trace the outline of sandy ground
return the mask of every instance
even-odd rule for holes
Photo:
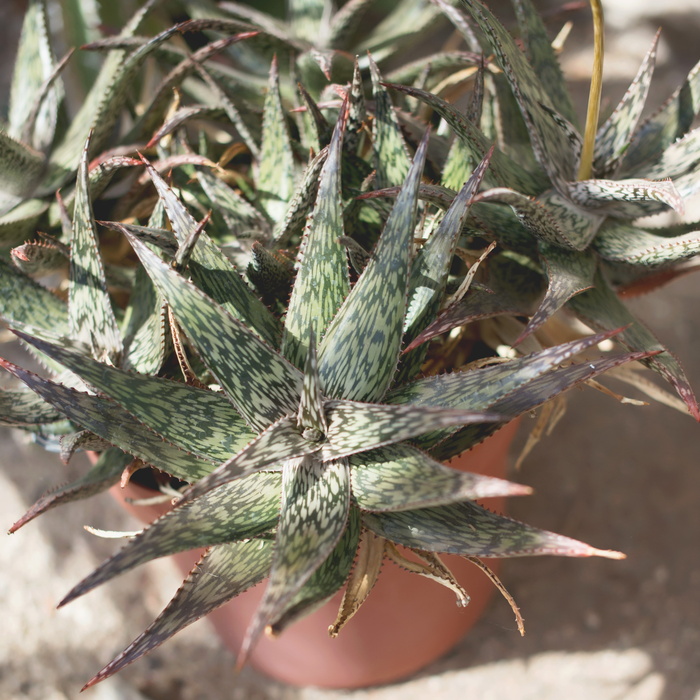
[[[628,554],[626,561],[542,559],[506,561],[502,576],[524,613],[528,632],[522,640],[515,630],[511,612],[502,600],[495,601],[468,637],[446,657],[402,684],[350,692],[290,688],[270,681],[250,669],[235,678],[232,657],[221,648],[204,621],[196,624],[157,651],[84,695],[95,700],[374,700],[469,697],[473,700],[700,700],[700,559],[697,544],[700,534],[700,429],[690,418],[660,406],[627,407],[588,389],[571,396],[570,408],[554,436],[536,448],[517,477],[535,488],[535,495],[512,503],[511,514],[530,523]],[[53,607],[67,590],[114,549],[114,544],[93,538],[80,528],[86,523],[109,529],[130,529],[134,526],[106,497],[93,500],[87,508],[71,506],[49,513],[14,536],[0,538],[0,700],[62,700],[76,697],[83,683],[151,621],[180,583],[167,562],[159,562],[131,573],[58,612]],[[680,80],[697,58],[700,10],[691,10],[694,2],[663,2],[664,18],[658,2],[617,3],[610,15],[611,31],[626,31],[609,41],[613,100],[624,87],[617,74],[631,76],[658,24],[668,27],[661,53],[665,66],[658,95]],[[38,448],[20,445],[16,434],[1,432],[0,515],[8,526],[47,488],[77,475],[85,466],[78,459],[67,469]],[[697,277],[678,281],[656,297],[635,302],[635,309],[682,361],[694,386],[700,391],[700,314]],[[584,75],[589,55],[577,49],[574,41],[568,61],[572,75]]]

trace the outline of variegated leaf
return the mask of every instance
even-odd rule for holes
[[[286,358],[296,366],[302,366],[308,354],[311,335],[320,339],[349,292],[349,280],[347,258],[344,246],[337,240],[344,235],[341,187],[341,158],[343,137],[347,116],[347,99],[342,106],[329,148],[328,157],[321,171],[316,202],[301,244],[297,266],[298,270],[285,318],[282,351]]]
[[[229,459],[255,437],[222,393],[209,391],[166,379],[127,372],[92,360],[78,354],[17,331],[19,337],[80,376],[85,382],[110,398],[160,436],[183,449],[209,460],[219,462]]]
[[[246,269],[247,277],[256,287],[263,301],[270,305],[274,305],[277,300],[288,300],[291,291],[294,278],[294,261],[275,251],[269,249],[256,240],[250,248],[250,261]]]
[[[183,628],[215,609],[259,582],[267,575],[271,563],[273,543],[262,538],[215,546],[208,551],[189,575],[174,597],[153,624],[87,684],[85,690],[114,674],[130,663],[157,647]]]
[[[196,285],[235,318],[241,320],[264,340],[271,344],[276,344],[279,332],[277,321],[265,306],[252,292],[241,278],[238,272],[221,251],[203,231],[194,249],[188,266]],[[155,186],[162,201],[179,243],[183,244],[198,228],[198,224],[180,200],[150,164],[144,161],[149,175]]]
[[[305,138],[302,142],[305,147],[317,152],[322,148],[329,144],[332,134],[333,129],[323,114],[319,106],[303,85],[299,83],[297,88],[305,108],[301,115],[302,119],[302,130]]]
[[[596,252],[607,260],[638,266],[653,267],[679,262],[700,253],[700,231],[696,230],[671,238],[658,236],[649,231],[642,230],[610,218],[602,226],[593,246]]]
[[[80,392],[42,378],[4,360],[0,360],[0,365],[15,375],[46,401],[63,413],[72,422],[98,435],[117,447],[170,474],[186,481],[194,481],[203,477],[214,469],[212,462],[190,454],[163,440],[116,404],[107,399]]]
[[[309,345],[306,359],[302,392],[297,418],[298,425],[309,439],[316,438],[322,440],[328,428],[326,418],[318,368],[317,354],[315,337],[312,331],[309,337]]]
[[[460,140],[464,144],[475,163],[481,161],[486,155],[492,145],[484,134],[474,125],[454,106],[446,102],[437,96],[425,91],[410,87],[393,84],[388,84],[391,88],[417,98],[435,110],[449,125]],[[490,173],[501,186],[508,187],[528,195],[535,195],[543,190],[546,186],[546,179],[539,174],[530,173],[521,166],[498,149],[494,149],[490,166]]]
[[[435,318],[444,292],[458,238],[468,214],[471,201],[478,190],[489,163],[492,151],[490,151],[481,163],[474,171],[452,203],[442,219],[437,229],[419,250],[412,265],[409,281],[408,303],[404,326],[404,342],[410,342]]]
[[[622,218],[635,218],[658,213],[669,207],[682,215],[684,211],[683,201],[673,182],[669,180],[657,181],[642,179],[614,180],[593,179],[566,183],[563,193],[581,207],[593,210],[600,214]]]
[[[374,164],[377,172],[376,183],[379,188],[399,185],[405,182],[409,169],[410,163],[406,146],[390,97],[382,82],[382,78],[374,61],[370,54],[369,61],[375,105],[374,115],[375,119],[373,136]]]
[[[455,328],[466,325],[475,321],[501,315],[527,315],[527,305],[521,301],[513,302],[486,288],[476,285],[472,285],[466,295],[460,300],[449,307],[432,323],[428,326],[405,348],[404,352],[410,352],[426,342]]]
[[[23,390],[0,389],[0,423],[8,425],[39,425],[54,422],[61,421],[64,417],[37,394]]]
[[[363,82],[358,60],[356,59],[354,63],[353,74],[349,92],[349,97],[348,118],[345,139],[345,147],[348,152],[355,153],[361,140],[361,132],[367,117]],[[345,5],[345,7],[351,5],[352,1]]]
[[[32,198],[24,200],[0,217],[0,247],[8,247],[19,243],[34,235],[41,217],[48,209],[47,201]],[[0,201],[4,195],[0,193]]]
[[[512,393],[491,404],[490,409],[517,416],[533,410],[571,388],[626,363],[644,360],[650,356],[649,351],[625,354],[603,359],[568,366],[553,370],[533,380]],[[436,436],[418,442],[419,446],[430,451],[431,456],[439,460],[447,460],[480,443],[495,431],[499,426],[475,425],[458,430],[447,437],[446,431],[441,437]]]
[[[397,444],[350,457],[351,476],[353,495],[359,507],[365,511],[398,511],[452,503],[463,500],[501,496],[526,495],[532,492],[529,487],[490,477],[458,471],[445,466],[408,444]]]
[[[27,242],[10,250],[12,262],[21,270],[27,274],[47,274],[66,266],[70,255],[68,247],[53,237],[39,233],[38,240]]]
[[[59,442],[60,446],[60,459],[65,464],[69,464],[77,451],[82,450],[86,451],[103,452],[112,447],[109,442],[87,430],[78,430],[80,431],[62,435]]]
[[[0,214],[4,214],[26,197],[31,195],[45,167],[45,158],[42,154],[30,147],[10,137],[7,133],[0,129]]]
[[[527,356],[475,370],[466,370],[423,378],[397,388],[388,394],[386,401],[392,404],[409,404],[413,406],[438,406],[476,410],[486,410],[496,402],[510,394],[537,377],[566,362],[576,355],[591,348],[614,335],[618,331],[612,331],[591,336],[551,347]]]
[[[189,502],[210,491],[249,474],[270,467],[279,468],[285,461],[300,458],[320,451],[322,444],[317,440],[308,440],[302,433],[297,423],[296,417],[285,417],[274,423],[232,458],[220,466],[209,476],[200,480],[184,493],[181,503]]]
[[[475,0],[464,0],[472,16],[487,37],[510,84],[513,92],[519,104],[522,115],[527,125],[533,150],[538,161],[556,187],[574,178],[576,165],[574,153],[566,134],[542,105],[554,110],[548,90],[504,27],[486,7]]]
[[[600,175],[604,175],[612,173],[627,150],[644,108],[655,66],[656,54],[660,30],[656,34],[651,46],[644,59],[636,76],[620,102],[610,116],[598,130],[596,135],[594,157],[594,171]]]
[[[119,222],[107,221],[99,221],[100,226],[121,233],[127,237],[131,235],[140,241],[156,248],[160,251],[168,258],[174,258],[178,249],[178,241],[173,232],[159,227],[146,227],[134,224],[127,224]]]
[[[591,243],[604,219],[603,212],[589,211],[584,203],[578,206],[555,190],[551,189],[541,194],[536,201],[544,205],[549,215],[557,224],[560,234],[557,240],[551,239],[546,242],[555,243],[579,251],[585,250]],[[569,183],[572,187],[576,187],[579,183]]]
[[[631,142],[622,159],[621,172],[625,177],[638,174],[640,166],[654,164],[668,147],[686,134],[692,126],[696,116],[700,111],[700,61],[691,70],[684,82],[672,95],[661,108],[644,120],[634,133]]]
[[[315,610],[329,600],[346,582],[353,566],[359,541],[361,517],[358,509],[351,506],[348,513],[348,523],[340,539],[331,553],[294,596],[282,614],[272,621],[268,629],[273,636],[277,636],[297,620]]]
[[[347,460],[322,461],[319,456],[312,455],[300,459],[287,461],[283,471],[282,504],[273,560],[268,584],[262,600],[247,630],[238,661],[238,667],[242,666],[248,653],[266,626],[280,617],[302,587],[333,551],[346,528],[350,503],[349,469]]]
[[[435,552],[458,554],[464,556],[508,557],[550,555],[579,557],[600,556],[617,559],[625,557],[619,552],[600,550],[573,539],[529,526],[491,512],[468,500],[457,504],[393,513],[363,513],[363,522],[370,530],[391,541],[408,547]]]
[[[119,359],[123,349],[121,336],[108,293],[103,264],[99,253],[97,233],[90,200],[88,180],[88,141],[84,146],[77,177],[73,218],[73,226],[70,250],[70,279],[68,309],[71,335],[89,343],[95,358],[116,363]]]
[[[177,27],[172,27],[152,39],[125,57],[125,51],[113,51],[105,60],[98,76],[60,143],[52,152],[49,161],[50,169],[41,186],[48,191],[53,191],[63,183],[77,167],[80,159],[79,154],[90,134],[90,154],[93,155],[103,147],[105,140],[111,133],[121,113],[124,103],[134,88],[134,82],[146,58],[164,42],[178,32]],[[124,28],[120,36],[126,37],[131,36],[137,28],[152,3],[146,3]]]
[[[55,83],[46,95],[38,112],[34,111],[41,96],[43,86],[54,72],[54,61],[50,43],[46,9],[44,0],[32,0],[26,9],[14,66],[10,94],[8,117],[8,132],[10,136],[30,143],[33,147],[43,151],[51,145],[56,127],[61,90]],[[28,132],[29,139],[21,138]]]
[[[335,459],[378,447],[416,438],[421,435],[450,426],[501,421],[508,418],[496,413],[489,413],[431,406],[365,404],[348,401],[327,401],[326,406],[328,429],[326,436],[326,442],[321,445],[321,453],[325,459]]]
[[[308,214],[316,197],[319,184],[320,174],[330,150],[326,147],[310,160],[305,170],[302,178],[290,202],[284,219],[276,223],[272,238],[278,244],[283,245],[293,238],[301,233]]]
[[[120,550],[79,583],[65,596],[59,605],[64,605],[114,577],[148,561],[183,551],[247,539],[260,535],[274,528],[278,520],[281,485],[281,474],[261,472],[225,485],[199,498],[169,511],[137,534]]]
[[[548,38],[547,31],[540,15],[536,10],[531,0],[514,0],[513,5],[528,59],[543,86],[544,85],[555,109],[571,122],[575,122],[576,115],[566,83],[555,52]]]
[[[170,305],[179,323],[238,411],[254,429],[261,430],[283,415],[293,413],[297,408],[302,382],[301,373],[211,299],[162,261],[143,244],[131,237],[131,243],[152,279]]]
[[[597,267],[597,261],[594,255],[589,252],[570,251],[560,247],[541,244],[540,250],[547,274],[548,282],[548,287],[544,298],[523,332],[516,342],[517,345],[541,326],[572,297],[592,287]]]
[[[690,384],[679,362],[654,336],[650,331],[635,318],[619,299],[599,273],[595,281],[595,287],[571,299],[568,305],[584,322],[594,328],[607,328],[629,326],[619,336],[619,340],[628,347],[634,350],[663,352],[644,361],[644,363],[664,376],[673,386],[693,417],[700,421],[700,409]]]
[[[110,448],[101,454],[95,465],[86,473],[77,480],[50,491],[37,500],[25,514],[10,528],[9,532],[13,533],[39,515],[59,505],[93,496],[106,490],[118,482],[123,471],[134,459],[117,448]]]
[[[294,193],[295,173],[291,143],[287,125],[286,116],[281,100],[277,59],[274,57],[270,71],[270,80],[263,115],[262,145],[256,181],[258,202],[273,222],[282,221],[290,201]]]
[[[396,201],[370,262],[333,320],[321,344],[319,368],[325,395],[346,399],[370,401],[380,398],[388,388],[396,368],[402,335],[413,233],[415,227],[418,187],[426,156],[428,131],[426,131],[400,195]]]

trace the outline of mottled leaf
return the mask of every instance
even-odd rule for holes
[[[493,413],[476,412],[429,406],[365,404],[347,401],[327,401],[326,406],[328,429],[326,435],[327,441],[320,446],[324,459],[334,459],[351,455],[360,452],[414,438],[429,432],[450,426],[499,421],[503,420],[504,416]]]
[[[274,223],[283,219],[294,192],[295,174],[292,150],[285,112],[281,100],[277,62],[276,57],[272,63],[268,91],[264,107],[262,133],[262,145],[256,181],[258,202]]]
[[[205,233],[201,233],[193,251],[189,269],[196,285],[235,318],[241,320],[264,340],[271,344],[276,344],[278,336],[278,324],[270,312],[252,292],[226,257]],[[188,211],[184,205],[151,165],[144,161],[149,175],[155,186],[162,201],[179,243],[182,244],[198,228],[198,224]]]
[[[18,390],[0,389],[0,423],[8,425],[39,425],[63,420],[62,414],[58,413],[52,406],[35,393],[24,390]]]
[[[644,361],[645,364],[658,372],[672,384],[692,415],[696,420],[700,420],[700,411],[693,391],[678,360],[658,341],[650,331],[635,318],[619,299],[599,273],[596,278],[594,288],[571,299],[567,305],[585,322],[592,327],[601,329],[628,326],[619,336],[619,340],[630,349],[644,351],[664,351]]]
[[[272,542],[263,538],[211,547],[190,574],[176,594],[155,622],[117,657],[94,677],[83,689],[87,689],[114,674],[130,663],[157,647],[183,628],[215,609],[262,580],[269,570],[272,557]]]
[[[622,99],[608,119],[600,127],[596,135],[594,157],[594,171],[603,176],[614,171],[620,159],[629,147],[632,136],[641,116],[647,98],[656,60],[656,53],[660,30],[656,34],[651,46],[643,61],[637,74]]]
[[[71,335],[89,343],[95,358],[116,363],[120,357],[123,349],[121,337],[107,289],[103,264],[99,253],[97,233],[89,194],[88,175],[88,139],[83,148],[76,184],[72,234],[70,250],[70,279],[68,309]]]
[[[373,4],[375,0],[349,0],[335,12],[330,21],[328,40],[327,45],[333,47],[338,50],[351,50],[350,42],[361,23],[367,11]],[[312,42],[316,40],[316,37],[311,37]]]
[[[40,218],[49,209],[46,201],[32,198],[24,200],[0,217],[0,247],[8,247],[19,243],[34,235]]]
[[[523,118],[527,124],[533,150],[538,161],[556,187],[574,178],[576,165],[574,152],[565,133],[548,112],[542,106],[554,110],[549,91],[549,86],[543,83],[505,28],[487,8],[474,0],[464,0],[472,16],[487,37],[510,84],[514,95],[518,101]]]
[[[163,262],[143,244],[132,238],[132,245],[154,282],[170,305],[177,320],[238,411],[255,430],[262,430],[277,418],[296,411],[302,381],[301,373],[192,284]]]
[[[166,513],[137,534],[120,550],[79,583],[65,596],[59,605],[64,605],[114,577],[148,561],[178,552],[256,537],[275,527],[278,518],[281,484],[281,474],[261,472],[225,485]]]
[[[341,159],[343,135],[347,117],[347,100],[342,106],[329,148],[328,157],[321,171],[316,202],[301,244],[297,266],[298,270],[285,318],[282,351],[286,358],[296,366],[302,366],[307,356],[311,335],[320,339],[350,290],[346,250],[339,240],[344,234],[341,189]]]
[[[229,459],[255,437],[222,393],[209,391],[166,379],[128,372],[98,362],[17,331],[18,336],[80,376],[86,383],[112,399],[153,431],[175,445],[211,461],[223,461]]]
[[[0,213],[4,214],[22,199],[32,194],[45,166],[45,159],[42,154],[30,147],[12,138],[0,128]]]
[[[394,513],[363,513],[363,523],[376,534],[404,546],[435,552],[458,554],[464,556],[507,557],[549,555],[580,557],[597,556],[618,559],[625,556],[616,551],[600,550],[573,539],[529,526],[491,512],[469,501],[449,505]]]
[[[123,471],[134,459],[117,448],[109,448],[100,455],[96,463],[80,478],[70,483],[50,491],[37,500],[25,514],[10,528],[9,532],[13,533],[39,515],[59,505],[66,503],[91,497],[106,490],[118,482]]]
[[[435,110],[449,125],[460,140],[466,147],[471,158],[476,162],[481,161],[486,155],[492,145],[484,134],[474,125],[455,107],[433,94],[412,87],[390,84],[391,88],[417,98]],[[498,149],[494,149],[490,166],[490,173],[501,186],[508,187],[527,195],[535,195],[545,188],[546,182],[540,174],[530,173],[521,166]]]
[[[696,230],[671,238],[658,236],[649,231],[642,230],[609,218],[601,228],[593,246],[597,253],[607,260],[638,266],[653,267],[682,261],[700,253],[700,231]]]
[[[237,665],[242,667],[248,653],[266,626],[281,616],[293,598],[332,552],[346,527],[350,502],[349,466],[346,459],[323,462],[318,456],[310,456],[287,462],[283,470],[282,503],[272,566],[266,591],[246,632]]]
[[[309,338],[309,344],[305,366],[302,393],[297,416],[297,421],[299,426],[309,438],[315,438],[322,439],[328,428],[325,415],[324,404],[318,372],[318,364],[315,337],[312,332]]]
[[[104,398],[80,392],[42,378],[4,360],[0,360],[0,365],[12,373],[74,423],[98,435],[117,447],[170,474],[186,481],[196,481],[211,472],[214,468],[211,462],[190,454],[163,440],[116,404]]]
[[[585,203],[578,206],[555,190],[551,189],[541,194],[536,200],[544,206],[549,215],[550,219],[556,222],[559,232],[558,238],[542,239],[579,251],[583,251],[590,245],[604,219],[603,212],[592,211],[587,209]],[[570,183],[575,188],[580,183]],[[597,203],[592,209],[598,208]]]
[[[380,398],[387,389],[395,371],[400,349],[405,309],[412,240],[415,224],[418,188],[426,154],[427,131],[400,194],[396,201],[370,262],[333,320],[321,344],[319,354],[320,362],[319,367],[325,395],[347,399],[371,401]]]
[[[548,279],[548,287],[544,298],[516,343],[521,342],[543,324],[572,297],[593,286],[597,263],[596,259],[593,254],[586,252],[570,251],[560,247],[542,244],[540,248]]]
[[[409,170],[410,162],[407,154],[407,150],[391,100],[386,89],[381,82],[382,78],[374,61],[370,55],[369,61],[373,92],[375,102],[373,139],[374,161],[376,172],[376,183],[379,188],[399,185],[405,182]]]
[[[282,614],[275,619],[268,628],[270,634],[275,637],[300,618],[312,612],[329,600],[346,582],[354,563],[361,529],[360,524],[361,519],[359,510],[351,506],[348,513],[348,522],[345,530],[332,552],[314,572],[291,600]]]
[[[490,477],[458,471],[445,466],[408,444],[397,444],[350,457],[352,490],[358,506],[364,511],[398,511],[452,503],[463,500],[501,496],[526,495],[532,492],[529,487]]]

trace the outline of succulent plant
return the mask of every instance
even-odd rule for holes
[[[100,452],[96,465],[77,481],[44,495],[12,528],[12,532],[51,507],[93,495],[141,472],[176,490],[176,505],[69,592],[63,604],[144,561],[203,546],[209,549],[157,621],[87,685],[107,677],[237,594],[267,577],[267,589],[241,650],[240,664],[265,627],[277,633],[347,586],[333,634],[337,634],[363,601],[354,582],[366,574],[358,551],[409,566],[400,545],[414,558],[409,568],[449,586],[463,605],[469,597],[438,556],[460,553],[497,580],[479,558],[535,555],[622,556],[494,514],[474,499],[528,493],[526,486],[447,468],[440,462],[470,448],[515,417],[546,403],[569,388],[629,363],[646,362],[670,375],[688,405],[696,406],[675,359],[626,316],[604,278],[619,271],[603,252],[632,204],[635,216],[677,199],[670,186],[636,183],[632,203],[629,185],[596,180],[573,183],[574,151],[555,167],[550,159],[565,147],[558,128],[574,133],[550,106],[518,49],[487,11],[470,2],[477,25],[442,1],[433,6],[412,2],[431,17],[440,9],[473,39],[480,34],[489,37],[524,111],[512,134],[530,134],[540,170],[526,154],[522,165],[509,156],[531,142],[490,145],[487,101],[504,100],[500,115],[514,114],[501,74],[475,71],[487,87],[476,89],[469,120],[454,107],[418,87],[399,88],[433,108],[458,137],[446,159],[445,125],[422,131],[415,101],[396,111],[375,61],[367,59],[373,99],[366,99],[363,71],[356,61],[336,99],[320,105],[305,92],[305,113],[286,109],[278,58],[270,57],[268,87],[257,122],[233,100],[230,88],[240,61],[268,48],[260,34],[297,42],[311,56],[313,35],[300,20],[284,26],[233,3],[222,3],[212,20],[198,16],[149,40],[123,34],[92,46],[127,53],[121,65],[136,68],[146,52],[171,69],[135,112],[133,129],[119,143],[137,143],[148,158],[130,149],[118,166],[123,172],[143,168],[145,177],[123,179],[110,200],[91,178],[90,157],[110,144],[103,129],[87,129],[71,154],[77,170],[70,207],[59,208],[57,222],[45,215],[41,244],[68,247],[67,299],[51,287],[41,263],[24,271],[2,262],[0,314],[12,331],[54,376],[46,378],[4,360],[0,363],[31,389],[3,390],[1,422],[22,428],[67,459],[79,448]],[[549,346],[541,324],[564,303],[607,330]],[[540,25],[528,4],[516,1],[533,56],[553,70]],[[103,261],[107,231],[121,234],[131,248],[119,261],[123,286]],[[188,54],[180,33],[194,30],[236,32]],[[610,126],[601,142],[615,142],[596,162],[609,171],[622,146]],[[601,353],[598,346],[615,337],[630,347],[625,353]],[[532,313],[545,275],[549,290],[527,326],[521,320]],[[102,99],[114,100],[126,84],[112,80]],[[293,3],[292,8],[316,13],[326,2]],[[681,255],[657,252],[650,259],[668,266]],[[361,11],[366,3],[350,1],[335,16]],[[16,166],[8,155],[0,163],[8,182]],[[486,347],[515,346],[497,356]],[[204,67],[201,62],[219,52],[223,58]],[[426,184],[426,173],[444,184]]]

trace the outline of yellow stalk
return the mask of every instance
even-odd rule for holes
[[[602,87],[602,81],[604,50],[604,21],[602,4],[601,0],[590,0],[593,18],[594,36],[594,60],[590,87],[585,130],[578,175],[579,181],[591,178],[594,147],[599,117]]]

